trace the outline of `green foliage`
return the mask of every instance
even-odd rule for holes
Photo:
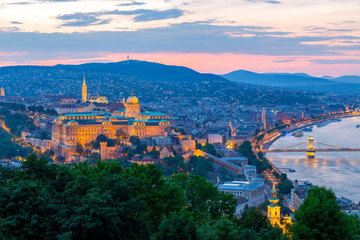
[[[27,156],[31,153],[33,152],[32,149],[26,147],[22,147],[12,141],[12,136],[1,128],[0,129],[0,159],[11,159],[18,156],[22,157],[26,157]]]
[[[14,103],[10,103],[0,102],[0,104],[1,108],[6,109],[17,111],[26,111],[26,109],[25,105],[21,104]]]
[[[162,220],[159,227],[159,231],[155,234],[154,239],[159,240],[192,240],[199,239],[198,233],[195,220],[189,212],[181,211],[171,213],[169,217]]]
[[[6,125],[10,130],[11,133],[17,136],[19,136],[21,135],[21,131],[26,127],[27,127],[31,130],[33,130],[36,128],[35,127],[31,119],[26,116],[28,115],[16,113],[14,114],[10,114],[10,111],[9,114],[4,117],[3,119]]]
[[[135,151],[133,151],[137,154],[146,154],[147,152],[147,145],[145,144],[138,144],[136,147]]]
[[[220,157],[219,154],[217,154],[216,150],[213,144],[208,144],[208,143],[203,147],[202,146],[201,150],[214,156],[219,157]]]
[[[79,155],[83,155],[85,151],[84,148],[84,147],[81,143],[77,143],[76,146],[75,152]]]
[[[176,175],[172,177],[171,181],[182,187],[185,191],[185,195],[187,204],[186,209],[189,211],[193,212],[195,217],[198,218],[204,215],[205,213],[210,215],[213,218],[218,218],[221,216],[233,216],[235,210],[236,204],[236,199],[230,194],[218,191],[216,187],[212,184],[208,182],[203,178],[199,176],[195,175],[186,175],[182,173]]]
[[[130,136],[129,140],[132,144],[136,145],[140,143],[140,140],[138,136],[132,135],[134,136]]]
[[[257,169],[257,172],[260,173],[265,170],[267,169],[271,169],[272,168],[268,161],[262,154],[262,152],[259,157],[259,158],[262,157],[261,160],[258,159],[252,150],[252,147],[250,142],[249,141],[245,141],[239,146],[240,147],[236,150],[240,153],[245,157],[248,159],[248,163],[251,165],[255,165]]]
[[[40,138],[41,140],[48,139],[49,139],[48,135],[46,131],[42,131],[40,134]]]
[[[166,157],[160,162],[162,163],[157,163],[157,165],[163,172],[166,176],[170,176],[174,174],[179,173],[188,172],[188,168],[186,164],[185,165],[184,160],[180,155],[176,155],[173,157]]]
[[[51,109],[44,109],[44,107],[42,106],[29,106],[28,109],[28,111],[34,112],[47,114],[50,115],[56,115],[54,116],[58,115],[56,111],[57,110]]]
[[[20,169],[13,169],[0,167],[0,239],[60,239],[64,240],[75,239],[122,239],[127,240],[140,239],[171,239],[226,240],[231,239],[248,240],[274,240],[279,239],[278,230],[271,228],[266,218],[257,212],[251,212],[244,214],[243,219],[237,220],[234,216],[236,201],[232,195],[219,192],[215,186],[207,182],[202,177],[194,175],[177,174],[170,178],[166,178],[162,175],[161,170],[154,165],[142,165],[132,164],[129,168],[123,169],[119,162],[113,161],[107,162],[99,161],[92,167],[85,163],[80,163],[70,168],[63,165],[51,164],[43,157],[39,159],[34,154],[29,156],[27,160]]]
[[[307,197],[295,213],[296,224],[290,229],[293,233],[293,239],[296,240],[326,240],[337,240],[339,239],[348,240],[352,239],[359,234],[359,225],[358,220],[351,216],[346,215],[340,208],[336,201],[336,197],[332,190],[327,189],[324,187],[315,187],[307,191],[309,192]]]
[[[213,167],[212,166],[211,160],[207,159],[203,157],[191,156],[189,162],[185,163],[183,158],[179,155],[175,155],[174,157],[165,157],[161,162],[156,164],[163,172],[166,176],[170,176],[177,173],[184,173],[196,175],[206,178],[208,177],[208,173],[214,171]]]
[[[159,159],[160,157],[160,152],[156,150],[156,149],[154,146],[150,153],[150,156],[154,159]]]
[[[212,164],[210,160],[200,156],[199,157],[193,156],[191,156],[188,165],[187,169],[190,169],[190,173],[196,175],[206,178],[208,177],[208,173],[213,171],[214,170],[212,166]]]

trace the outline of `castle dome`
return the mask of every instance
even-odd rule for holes
[[[127,102],[125,103],[130,104],[139,104],[139,101],[137,97],[132,93],[131,96],[130,95],[127,99]]]

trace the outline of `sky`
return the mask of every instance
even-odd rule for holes
[[[166,64],[186,66],[201,72],[223,74],[240,69],[258,72],[287,72],[291,73],[302,72],[317,76],[360,75],[360,1],[354,0],[143,0],[0,0],[0,66],[17,65],[40,65],[77,64],[89,62],[115,62],[125,60],[128,55],[132,59],[157,62]]]

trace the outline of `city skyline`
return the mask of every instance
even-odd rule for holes
[[[336,1],[324,0],[314,3],[310,1],[235,1],[231,0],[220,3],[216,1],[162,1],[154,0],[145,2],[137,1],[46,0],[32,1],[6,1],[0,5],[2,43],[0,49],[0,66],[17,65],[35,65],[77,64],[88,62],[104,62],[125,60],[127,55],[135,59],[189,67],[201,72],[209,72],[221,74],[240,69],[258,72],[303,72],[317,76],[328,75],[336,76],[352,74],[359,75],[360,53],[359,49],[360,31],[357,19],[359,3],[355,1]]]

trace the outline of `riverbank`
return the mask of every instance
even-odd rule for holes
[[[283,134],[282,132],[292,132],[303,129],[304,128],[327,121],[340,118],[348,118],[360,116],[360,113],[356,112],[351,113],[338,115],[332,115],[320,119],[308,120],[301,122],[299,122],[286,128],[279,131],[274,132],[270,134],[261,133],[266,135],[265,136],[258,145],[260,146],[260,150],[266,150],[277,140],[284,135]]]
[[[307,159],[306,153],[299,152],[293,153],[266,153],[268,160],[279,168],[282,172],[286,173],[291,180],[297,179],[303,181],[308,180],[315,185],[325,186],[334,190],[338,197],[343,196],[357,202],[360,200],[360,192],[357,190],[360,189],[360,154],[356,152],[333,152],[329,153],[323,152],[317,152],[314,159]],[[360,123],[360,118],[357,116],[345,117],[342,122],[333,122],[326,126],[322,127],[314,127],[313,132],[304,132],[304,136],[300,138],[296,138],[290,135],[279,139],[273,143],[272,148],[280,148],[291,145],[295,145],[303,141],[311,135],[318,141],[328,144],[339,145],[342,147],[349,147],[360,148],[360,142],[357,137],[360,132],[355,126]],[[295,173],[284,170],[289,168],[297,170]]]

